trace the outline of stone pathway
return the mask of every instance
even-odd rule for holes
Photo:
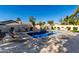
[[[79,53],[79,34],[75,36],[68,41],[65,45],[65,46],[68,50],[69,53]]]

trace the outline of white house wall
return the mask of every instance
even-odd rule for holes
[[[79,30],[79,25],[56,25],[52,26],[55,28],[55,26],[57,30],[59,26],[60,30],[62,30],[63,27],[66,31],[67,27],[68,27],[72,28],[69,30],[73,30],[73,27],[77,27],[78,29],[76,30]]]

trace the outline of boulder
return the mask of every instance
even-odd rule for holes
[[[40,53],[48,53],[48,50],[46,48],[42,48],[44,49],[41,49]]]
[[[14,40],[10,35],[6,34],[6,36],[4,37],[2,41],[4,42],[2,43],[8,42]]]
[[[64,47],[62,48],[64,53],[68,52],[68,49]]]

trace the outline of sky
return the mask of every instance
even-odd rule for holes
[[[0,5],[0,21],[11,20],[17,20],[15,19],[19,17],[20,18],[21,18],[24,23],[27,23],[29,20],[29,16],[34,16],[36,18],[36,22],[43,21],[47,22],[48,20],[52,20],[56,23],[58,23],[61,18],[63,18],[68,15],[68,16],[72,14],[73,12],[74,14],[75,9],[79,6],[75,5]]]

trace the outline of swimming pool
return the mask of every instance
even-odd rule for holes
[[[39,31],[41,32],[36,32],[26,33],[29,35],[35,38],[44,38],[50,36],[48,35],[52,35],[56,33],[52,31]]]

